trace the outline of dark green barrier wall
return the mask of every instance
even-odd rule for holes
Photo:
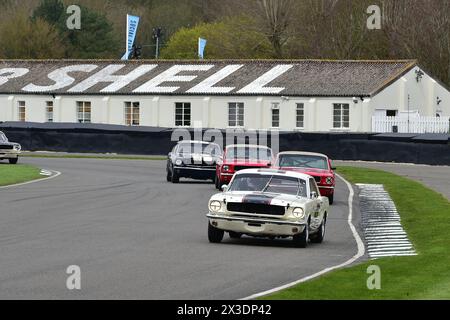
[[[160,155],[167,154],[176,142],[171,141],[172,129],[144,127],[130,127],[109,125],[56,123],[48,124],[24,123],[0,123],[0,130],[5,132],[11,141],[18,142],[22,144],[24,150],[84,153],[108,153],[129,154]],[[436,165],[450,165],[450,152],[449,135],[379,134],[314,133],[288,132],[279,132],[279,138],[280,151],[298,150],[324,153],[337,160],[356,160],[390,162],[400,162]],[[195,138],[192,130],[191,137]]]

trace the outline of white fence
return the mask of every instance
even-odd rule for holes
[[[393,132],[404,133],[450,133],[450,117],[410,117],[409,119],[406,117],[374,117],[372,119],[372,132],[379,133],[389,133]]]

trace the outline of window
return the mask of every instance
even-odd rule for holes
[[[78,122],[81,123],[91,123],[91,102],[77,102],[77,112]]]
[[[279,128],[280,126],[280,108],[278,104],[273,104],[272,107],[272,128]]]
[[[298,103],[296,106],[296,128],[304,128],[304,104],[302,103]]]
[[[386,116],[389,117],[396,117],[398,112],[397,110],[386,110]]]
[[[25,122],[26,120],[26,106],[25,101],[19,101],[18,104],[18,120],[22,122]]]
[[[191,104],[189,103],[176,103],[175,110],[175,126],[191,126]]]
[[[349,104],[334,104],[333,113],[333,128],[340,129],[346,129],[350,127],[349,122],[350,118],[349,117]]]
[[[52,122],[54,121],[53,116],[53,111],[54,113],[53,106],[53,102],[51,101],[47,101],[46,104],[46,122]]]
[[[128,126],[136,126],[140,125],[140,103],[138,102],[125,102],[125,124]]]
[[[229,126],[232,127],[243,127],[244,125],[244,103],[229,103]]]
[[[320,192],[319,191],[316,183],[314,179],[310,178],[309,180],[310,188],[310,193],[311,191],[310,197],[312,197],[312,193],[315,192],[317,196],[320,196]]]

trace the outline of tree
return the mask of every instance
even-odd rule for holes
[[[245,16],[239,16],[234,18],[227,18],[220,22],[210,23],[204,23],[192,28],[183,28],[173,35],[166,46],[161,53],[162,57],[168,59],[198,59],[197,52],[198,40],[199,36],[208,40],[205,52],[206,59],[234,59],[238,58],[243,59],[269,58],[273,56],[273,51],[270,43],[264,34],[251,30],[250,26],[254,25],[254,21]]]
[[[86,59],[117,58],[123,53],[120,49],[120,45],[118,39],[115,34],[111,24],[104,15],[97,13],[82,6],[82,19],[81,30],[69,30],[65,27],[63,33],[65,38],[68,39],[68,49],[66,56],[71,58]],[[64,21],[60,21],[59,25],[65,25],[65,18]]]
[[[64,12],[64,4],[59,0],[43,0],[39,5],[33,12],[33,19],[40,18],[46,21],[52,25],[57,25],[59,22]]]
[[[272,45],[277,58],[283,58],[283,45],[287,42],[290,35],[289,32],[289,28],[291,24],[293,15],[293,9],[295,0],[258,0],[258,6],[260,13],[262,30],[266,35]]]
[[[15,14],[5,19],[0,22],[0,57],[8,59],[42,59],[59,58],[64,55],[64,45],[61,41],[58,31],[42,19],[30,20],[28,14],[23,11],[16,12]]]
[[[107,58],[116,58],[121,55],[120,46],[118,39],[112,25],[107,19],[105,15],[96,12],[86,7],[81,7],[81,30],[69,30],[65,22],[68,17],[65,13],[65,8],[61,0],[42,0],[41,4],[34,10],[33,17],[41,19],[52,25],[59,31],[61,39],[65,43],[66,51],[64,57],[67,58],[92,59]]]

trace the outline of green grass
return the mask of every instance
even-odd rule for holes
[[[42,178],[43,176],[40,175],[40,169],[36,167],[29,165],[24,165],[20,164],[16,165],[12,165],[0,163],[0,186],[4,186],[14,184],[25,182]]]
[[[158,156],[151,156],[145,157],[141,156],[111,156],[107,155],[103,156],[99,155],[64,155],[32,154],[22,154],[21,157],[36,158],[60,158],[65,159],[63,158],[70,159],[93,159],[116,160],[145,160],[149,161],[162,160],[166,160],[168,157]]]
[[[346,177],[350,182],[355,183],[383,184],[393,199],[402,218],[402,223],[419,256],[385,258],[366,262],[359,265],[336,271],[313,280],[264,298],[265,299],[419,299],[450,299],[450,202],[440,194],[433,191],[417,182],[382,171],[348,167],[339,167],[338,172]],[[368,278],[367,269],[369,265],[378,265],[381,269],[381,290],[368,290],[366,283]],[[328,237],[327,241],[333,241],[332,237]]]

